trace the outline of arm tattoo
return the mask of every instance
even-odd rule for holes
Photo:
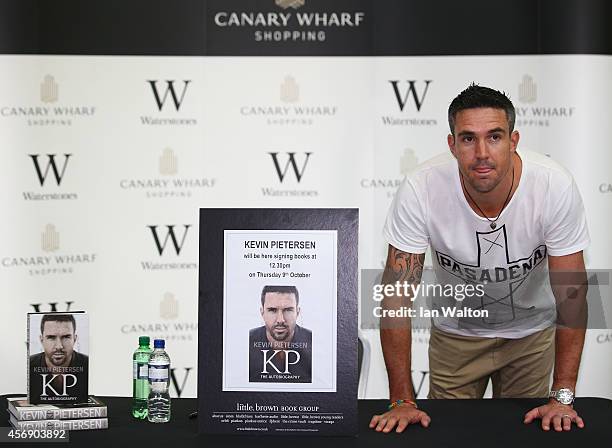
[[[425,254],[415,254],[407,253],[397,249],[393,246],[389,246],[389,252],[385,270],[382,279],[382,284],[394,284],[397,282],[407,282],[411,284],[415,284],[420,283],[424,264]]]

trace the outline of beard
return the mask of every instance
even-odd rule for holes
[[[285,341],[289,338],[291,333],[290,330],[289,326],[285,325],[278,325],[273,327],[271,332],[270,333],[274,340],[281,342]]]

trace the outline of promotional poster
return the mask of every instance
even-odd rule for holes
[[[27,370],[28,374],[28,401],[32,404],[63,404],[84,403],[88,401],[89,349],[89,326],[88,317],[85,312],[51,312],[49,313],[29,313],[27,322],[28,350]]]
[[[335,392],[337,279],[336,259],[337,231],[238,231],[226,230],[225,235],[224,337],[223,390],[260,391],[304,391]]]
[[[200,238],[199,364],[198,371],[199,396],[207,398],[199,402],[199,427],[201,432],[222,434],[235,433],[327,435],[352,435],[356,433],[357,413],[357,246],[358,212],[353,209],[201,209]]]

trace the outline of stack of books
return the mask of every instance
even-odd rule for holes
[[[108,429],[107,406],[95,396],[89,396],[88,402],[62,405],[30,404],[26,397],[8,398],[8,409],[10,416],[10,423],[15,429],[24,430],[65,430],[69,431],[80,430]]]

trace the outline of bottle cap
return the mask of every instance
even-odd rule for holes
[[[165,348],[165,340],[163,339],[155,339],[154,342],[154,348]]]
[[[141,346],[145,346],[143,345],[149,346],[150,344],[150,337],[148,336],[140,336],[139,339],[139,345]]]

